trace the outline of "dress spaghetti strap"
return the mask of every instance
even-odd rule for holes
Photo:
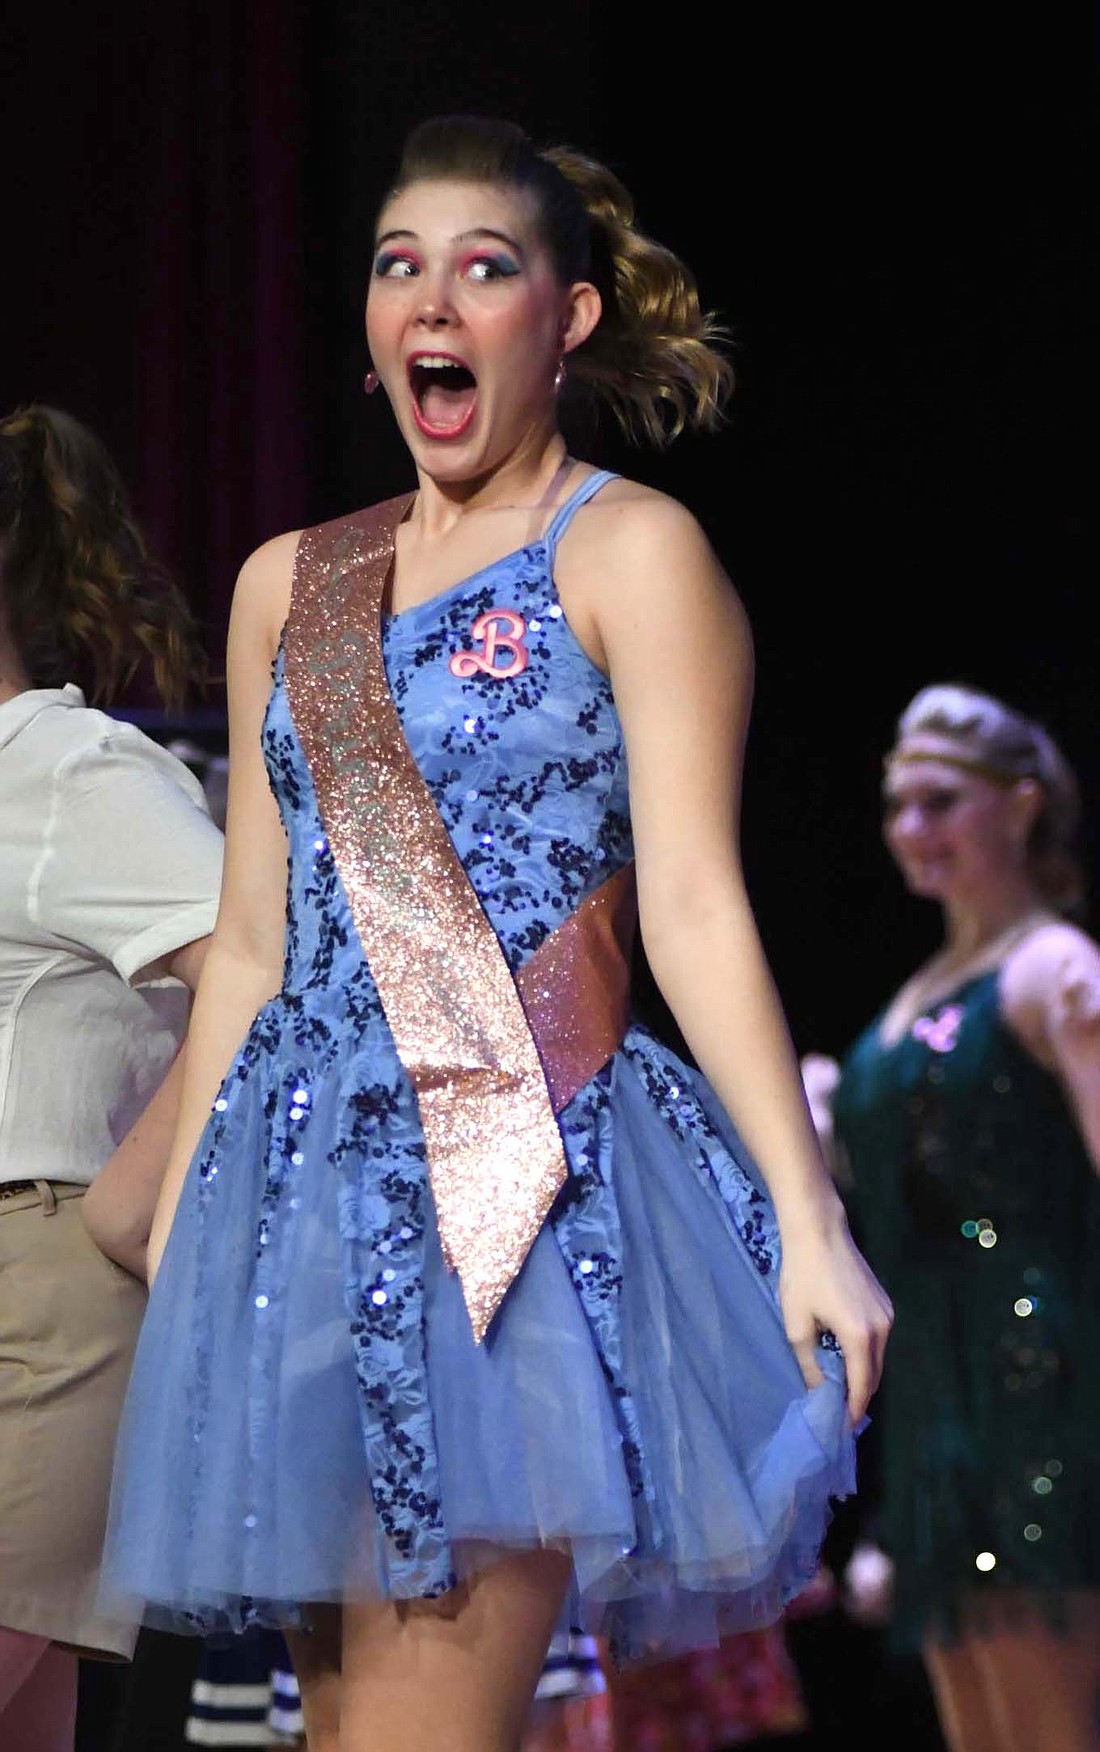
[[[601,470],[586,477],[558,510],[548,527],[543,538],[552,561],[559,541],[577,511],[594,496],[611,480],[617,478],[613,471]]]

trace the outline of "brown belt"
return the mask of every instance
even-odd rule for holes
[[[30,1191],[34,1191],[36,1184],[34,1180],[19,1180],[0,1183],[0,1200],[7,1199]]]
[[[0,1183],[0,1203],[30,1193],[39,1196],[45,1214],[52,1214],[56,1209],[58,1200],[65,1200],[79,1197],[87,1191],[87,1184],[56,1180],[34,1179],[22,1179],[15,1181]]]

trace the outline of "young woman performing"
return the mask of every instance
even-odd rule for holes
[[[365,322],[371,358],[411,454],[415,492],[263,546],[242,568],[230,626],[231,736],[226,888],[197,1010],[181,1124],[150,1251],[158,1269],[122,1442],[110,1553],[113,1584],[171,1624],[288,1623],[313,1752],[363,1746],[513,1752],[556,1624],[604,1631],[621,1660],[714,1640],[723,1629],[771,1621],[814,1571],[831,1498],[852,1489],[854,1433],[879,1379],[890,1304],[853,1244],[810,1120],[793,1051],[741,879],[736,815],[752,673],[746,617],[699,524],[678,502],[570,456],[558,425],[562,396],[593,394],[642,439],[713,421],[730,379],[686,269],[634,226],[627,193],[607,170],[570,150],[541,152],[511,123],[444,117],[414,131],[379,216]],[[695,1075],[630,1019],[627,967],[636,907],[651,965],[705,1075]]]

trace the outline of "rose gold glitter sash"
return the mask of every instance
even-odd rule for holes
[[[620,1047],[629,1022],[630,954],[637,913],[634,863],[630,863],[588,895],[573,914],[555,929],[517,973],[515,981],[543,1066],[555,1114],[561,1111]]]
[[[619,1047],[627,1024],[630,938],[634,919],[633,865],[617,873],[549,936],[515,979],[407,744],[386,677],[381,642],[382,603],[393,559],[395,531],[412,502],[407,495],[302,533],[284,642],[288,702],[350,909],[402,1062],[416,1091],[443,1255],[459,1275],[475,1338],[480,1342],[569,1173],[555,1116]]]

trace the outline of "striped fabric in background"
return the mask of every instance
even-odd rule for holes
[[[304,1731],[299,1692],[284,1639],[275,1631],[260,1631],[234,1638],[232,1643],[213,1638],[203,1644],[192,1688],[184,1738],[188,1746],[220,1748],[304,1747]]]

